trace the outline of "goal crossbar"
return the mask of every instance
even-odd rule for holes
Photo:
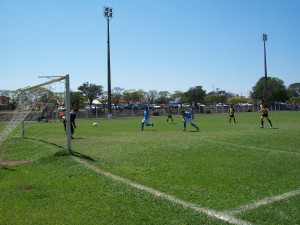
[[[70,87],[69,76],[68,74],[64,76],[59,76],[58,78],[52,79],[46,82],[36,85],[20,89],[19,90],[21,93],[24,92],[35,89],[47,85],[63,80],[65,80],[65,102],[66,114],[65,112],[66,120],[66,144],[69,151],[71,152],[71,131],[70,110],[71,112],[70,105]],[[20,124],[23,126],[24,121],[29,112],[29,111],[22,113],[20,112],[14,113],[14,120],[10,122],[10,124],[9,129],[4,129],[0,134],[0,144],[5,140],[16,127]],[[22,130],[22,133],[24,133],[24,130]],[[31,108],[35,107],[33,105]]]

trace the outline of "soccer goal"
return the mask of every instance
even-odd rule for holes
[[[29,146],[36,145],[54,145],[67,148],[71,153],[71,134],[70,111],[70,88],[69,75],[64,75],[66,76],[44,77],[50,80],[31,87],[23,88],[15,91],[13,102],[13,110],[1,112],[0,117],[0,150],[1,148],[0,160],[6,150],[14,149],[18,149],[22,150]],[[66,123],[66,129],[64,130],[62,123],[62,119],[60,116],[62,111],[64,111]]]

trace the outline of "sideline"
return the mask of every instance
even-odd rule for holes
[[[298,195],[300,195],[300,189],[297,190],[285,193],[280,195],[267,198],[260,200],[255,203],[244,205],[232,210],[225,211],[223,212],[229,215],[233,215],[241,213],[248,210],[252,210],[264,205],[271,204],[277,201],[285,200],[285,199]]]
[[[195,211],[203,213],[211,217],[216,218],[220,220],[228,222],[232,224],[241,225],[250,225],[252,224],[247,221],[238,219],[226,213],[216,211],[206,208],[201,207],[197,205],[181,200],[175,197],[156,190],[146,186],[142,185],[139,184],[129,180],[105,171],[93,165],[92,165],[85,161],[75,157],[73,157],[74,160],[90,169],[97,173],[110,178],[114,180],[128,185],[137,189],[145,191],[157,197],[164,199],[182,206],[186,208],[189,208]]]

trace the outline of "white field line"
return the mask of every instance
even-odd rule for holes
[[[299,155],[300,157],[300,152],[293,152],[278,150],[274,149],[264,148],[252,146],[238,144],[226,142],[219,141],[203,140],[204,141],[205,141],[218,144],[224,144],[234,146],[238,146],[238,147],[254,149],[259,150],[275,152],[288,154],[292,154]]]
[[[186,208],[189,208],[195,211],[203,213],[211,217],[216,218],[220,220],[228,222],[232,224],[241,225],[250,225],[250,223],[246,221],[242,220],[240,220],[228,214],[212,210],[207,208],[199,207],[199,206],[179,199],[175,197],[156,190],[151,188],[131,181],[125,178],[120,177],[111,173],[104,171],[101,169],[97,167],[92,165],[87,162],[75,157],[73,157],[78,163],[82,164],[91,170],[102,175],[110,178],[114,180],[125,184],[135,188],[141,190],[145,191],[157,197],[164,199],[182,206]]]
[[[300,189],[298,190],[297,190],[289,192],[276,196],[275,196],[268,198],[263,199],[251,204],[244,205],[232,210],[225,211],[223,212],[229,215],[233,215],[241,213],[245,211],[252,210],[264,205],[271,204],[277,201],[285,200],[286,199],[300,194]]]

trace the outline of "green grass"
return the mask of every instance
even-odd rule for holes
[[[186,133],[182,131],[183,127],[180,117],[174,117],[174,123],[166,124],[166,117],[150,118],[155,127],[145,127],[142,133],[140,129],[141,118],[105,120],[97,120],[98,126],[93,128],[92,124],[95,120],[77,120],[76,138],[72,142],[72,149],[81,155],[81,159],[94,166],[108,172],[203,208],[225,213],[244,205],[255,203],[263,199],[270,198],[289,192],[300,190],[300,112],[270,112],[270,117],[274,125],[273,129],[269,129],[266,121],[264,129],[260,129],[259,115],[255,113],[236,113],[237,124],[228,124],[228,114],[196,115],[195,122],[200,128],[200,133],[194,132],[194,128],[188,124]],[[3,161],[28,160],[27,164],[10,167],[0,168],[0,224],[230,224],[223,221],[168,200],[154,196],[150,193],[135,188],[127,184],[102,175],[77,162],[63,147],[65,143],[63,128],[61,123],[32,123],[26,130],[27,139],[15,138],[4,144],[5,148],[0,152]],[[288,198],[238,213],[233,217],[253,224],[300,224],[300,194]]]

